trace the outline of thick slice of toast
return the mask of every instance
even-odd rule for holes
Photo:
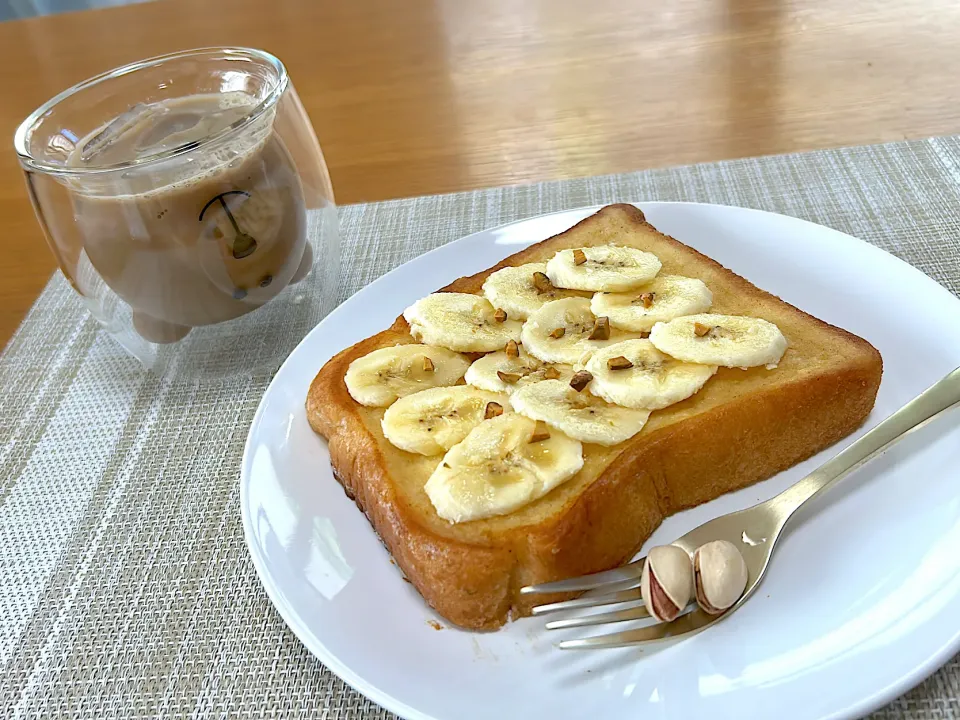
[[[483,280],[500,267],[547,260],[559,249],[616,243],[654,252],[663,262],[663,272],[701,278],[714,293],[713,312],[755,316],[776,323],[791,344],[777,369],[722,369],[692,398],[653,413],[641,433],[614,448],[584,444],[584,467],[577,475],[536,502],[508,515],[453,525],[438,516],[422,488],[442,456],[424,457],[400,451],[385,439],[379,426],[384,410],[359,406],[348,393],[343,377],[351,361],[383,346],[414,342],[402,316],[390,328],[339,353],[322,368],[311,385],[306,404],[310,426],[328,440],[334,474],[367,517],[405,574],[431,606],[454,624],[473,629],[494,628],[545,600],[519,596],[521,586],[615,567],[632,556],[666,516],[772,476],[823,449],[858,428],[873,407],[883,368],[879,353],[865,340],[811,317],[651,226],[634,206],[612,204],[563,233],[509,257],[489,270],[457,280],[443,290],[480,294]]]

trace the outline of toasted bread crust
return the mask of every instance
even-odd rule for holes
[[[493,629],[503,624],[512,615],[527,615],[534,602],[518,594],[521,586],[618,566],[635,553],[666,516],[772,476],[836,442],[857,428],[872,409],[882,373],[881,356],[869,343],[787,305],[684,244],[658,233],[660,242],[673,243],[700,270],[720,274],[733,292],[749,294],[788,309],[826,341],[844,347],[844,360],[823,370],[783,379],[769,388],[737,395],[710,409],[640,434],[618,448],[620,452],[563,509],[533,523],[466,539],[437,531],[419,509],[399,492],[374,431],[363,420],[342,379],[350,362],[379,347],[413,342],[402,316],[388,329],[341,352],[323,367],[312,382],[305,405],[311,428],[328,439],[333,473],[366,516],[404,573],[431,606],[452,623],[471,629]],[[608,206],[571,229],[505,259],[493,268],[451,283],[444,291],[479,292],[484,278],[501,267],[526,263],[570,234],[606,214],[619,213],[626,221],[655,232],[639,210],[629,205]],[[735,383],[737,370],[720,370]]]

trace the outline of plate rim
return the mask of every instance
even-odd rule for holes
[[[374,284],[385,281],[408,264],[439,252],[449,245],[475,236],[500,231],[520,224],[558,215],[578,215],[582,219],[611,204],[629,204],[645,212],[660,206],[683,206],[719,208],[783,219],[841,235],[870,252],[878,253],[895,261],[902,270],[931,285],[931,291],[938,292],[960,312],[960,299],[933,278],[893,253],[841,230],[791,215],[771,211],[728,204],[690,201],[651,201],[612,202],[575,207],[534,215],[482,229],[452,239],[396,266],[343,300],[302,338],[284,360],[263,392],[247,433],[240,464],[239,491],[240,511],[245,545],[253,563],[257,576],[273,607],[300,642],[315,659],[353,689],[371,701],[406,720],[442,720],[405,703],[374,686],[328,651],[320,639],[307,629],[291,605],[283,600],[283,594],[273,581],[266,567],[267,563],[254,539],[254,533],[248,509],[252,441],[267,406],[267,400],[289,366],[293,357],[348,301]],[[957,631],[945,640],[939,649],[925,661],[883,689],[831,714],[823,716],[824,720],[852,720],[883,707],[912,689],[931,676],[960,651],[960,626]],[[534,239],[527,245],[518,245],[512,254],[552,236],[540,240]],[[316,649],[308,637],[316,638]]]

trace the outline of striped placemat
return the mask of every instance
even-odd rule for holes
[[[351,690],[308,654],[282,622],[263,593],[244,545],[239,513],[238,472],[245,434],[273,370],[212,383],[148,375],[96,326],[60,275],[53,278],[0,359],[0,716],[14,718],[384,718],[390,715]],[[340,214],[343,243],[341,301],[400,263],[468,233],[529,216],[574,207],[619,201],[686,200],[746,206],[796,216],[842,230],[882,247],[918,267],[956,294],[960,292],[960,137],[760,158],[343,207]],[[960,718],[960,661],[955,658],[923,684],[877,713],[877,718]],[[292,345],[318,321],[316,313],[302,312],[285,320],[278,341]]]

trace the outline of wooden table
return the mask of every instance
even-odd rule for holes
[[[899,0],[894,4],[860,0],[679,0],[663,3],[610,0],[160,0],[150,3],[0,24],[0,136],[8,142],[21,119],[51,95],[93,74],[139,58],[191,47],[227,44],[258,46],[273,52],[285,62],[318,131],[340,204],[737,157],[960,132],[960,61],[960,4],[949,0]],[[0,220],[4,232],[0,269],[0,346],[7,341],[54,268],[25,193],[13,151],[0,151]]]

